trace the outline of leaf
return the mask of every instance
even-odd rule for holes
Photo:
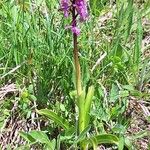
[[[112,84],[112,87],[110,93],[110,102],[114,102],[118,99],[119,95],[119,90],[117,86],[118,85]]]
[[[129,91],[133,91],[134,90],[134,86],[132,85],[123,85],[123,87],[122,85],[123,89],[125,89]]]
[[[110,134],[102,134],[100,135],[93,136],[87,139],[87,141],[85,138],[84,142],[87,144],[92,142],[92,145],[94,141],[94,145],[103,144],[114,144],[118,145],[119,144],[119,140],[117,136]]]
[[[65,106],[64,104],[60,103],[60,110],[64,112],[66,111]]]
[[[126,129],[125,126],[121,125],[122,124],[119,124],[115,125],[112,129],[113,133],[119,134],[123,134],[121,135],[125,134]]]
[[[74,126],[73,126],[67,130],[65,130],[65,136],[73,136],[75,134],[76,130]]]
[[[107,3],[108,3],[108,0],[91,0],[89,1],[90,3],[91,10],[93,15],[98,16],[100,15],[101,11],[105,8]]]
[[[125,146],[129,149],[127,150],[132,150],[132,146],[133,148],[132,144],[132,140],[128,138],[125,138]]]
[[[60,137],[61,141],[68,140],[72,139],[73,138],[76,131],[76,130],[74,126],[70,128],[69,129],[64,131]]]
[[[120,92],[119,90],[119,95],[121,98],[129,96],[129,91],[125,90],[121,90]]]
[[[32,136],[25,132],[20,131],[19,134],[19,135],[25,139],[27,141],[31,143],[36,141],[35,140]]]
[[[145,77],[147,74],[148,63],[149,61],[150,60],[146,59],[145,60],[143,63],[140,75],[139,79],[140,78],[138,85],[140,87],[138,88],[141,92],[142,90],[142,88],[145,81]],[[147,81],[146,81],[147,83],[149,82]],[[150,77],[150,76],[149,75],[149,77]]]
[[[30,150],[30,145],[27,145],[26,143],[26,145],[15,148],[15,150]]]
[[[121,30],[121,27],[123,23],[123,20],[124,20],[124,4],[121,5],[120,10],[118,9],[118,16],[117,17],[116,27],[115,27],[116,28],[116,31],[115,31],[116,32],[115,35],[117,37],[117,40],[119,40],[117,43],[120,41],[119,35],[120,36],[120,30]],[[118,44],[117,45],[118,45]]]
[[[79,124],[79,133],[80,133],[84,130],[85,126],[85,93],[83,90],[81,94],[78,98],[78,102],[77,102],[79,109],[79,122],[78,120]]]
[[[126,14],[128,18],[127,19],[127,24],[126,37],[126,41],[128,37],[129,37],[132,25],[133,21],[133,0],[128,0],[128,5],[126,10]]]
[[[77,97],[77,92],[78,91],[74,90],[69,93],[69,94],[72,99],[75,99],[73,98]]]
[[[80,134],[75,142],[76,143],[77,143],[84,139],[86,135],[89,131],[91,127],[91,125],[90,125],[86,127]]]
[[[120,137],[119,139],[118,150],[123,150],[124,148],[125,143],[124,138],[125,137]]]
[[[40,109],[42,110],[37,110],[37,113],[41,115],[44,115],[55,122],[56,123],[65,129],[69,129],[70,127],[69,123],[67,122],[69,121],[67,121],[63,118],[62,117],[57,115],[57,114],[50,110],[46,109]]]
[[[84,129],[73,143],[69,149],[70,150],[74,147],[77,143],[85,141],[83,140],[86,136],[86,135],[89,131],[91,127],[91,125],[88,126]],[[84,143],[83,142],[83,144],[84,144]]]
[[[33,130],[28,133],[30,136],[31,136],[37,141],[41,143],[49,143],[49,141],[50,141],[48,137],[44,132],[40,131]]]
[[[90,111],[91,107],[92,99],[94,95],[94,86],[90,86],[92,87],[89,87],[87,95],[85,101],[85,107],[84,105],[85,110],[84,108],[85,114],[85,127],[88,126],[90,119]]]
[[[36,101],[38,99],[33,95],[28,96],[32,99],[30,100]]]
[[[133,140],[138,139],[142,139],[140,138],[146,137],[150,135],[150,133],[147,132],[149,131],[141,131],[136,134],[137,135],[132,136],[132,137]]]
[[[133,62],[135,66],[135,70],[136,72],[139,66],[141,52],[142,42],[143,29],[142,28],[142,22],[140,13],[138,13],[138,17],[137,20],[138,18],[137,25],[137,31],[135,44],[133,56]]]
[[[55,150],[56,144],[56,140],[54,138],[53,140],[49,142],[45,145],[44,150]]]

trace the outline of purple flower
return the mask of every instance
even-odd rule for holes
[[[70,0],[61,0],[61,9],[64,13],[65,18],[66,17],[69,17],[69,14],[72,14],[70,13],[74,8],[76,12],[75,11],[76,17],[73,18],[72,22],[72,26],[69,26],[70,29],[71,27],[71,31],[77,35],[81,34],[80,33],[80,29],[78,28],[77,27],[75,22],[77,21],[77,18],[76,18],[79,14],[80,20],[80,21],[84,21],[86,20],[88,16],[87,5],[85,1],[86,0],[74,0],[76,1]]]
[[[61,8],[64,12],[64,16],[67,17],[69,16],[69,0],[61,0]]]
[[[86,20],[88,16],[87,5],[85,1],[86,0],[76,0],[75,3],[75,5],[74,6],[72,5],[74,7],[76,7],[76,10],[80,17],[80,18],[81,21],[85,21]],[[61,10],[65,11],[64,12],[64,16],[67,17],[69,16],[69,13],[71,5],[69,4],[73,1],[67,0],[61,0]]]
[[[72,26],[71,31],[77,35],[77,37],[80,33],[80,29],[75,26]]]
[[[76,0],[75,5],[76,5],[76,9],[79,15],[80,15],[80,19],[81,21],[85,21],[87,19],[88,15],[87,6],[85,0]]]
[[[65,29],[71,29],[72,33],[75,33],[77,36],[80,35],[80,29],[77,27],[73,25],[71,26],[66,26]]]

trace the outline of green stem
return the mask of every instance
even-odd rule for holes
[[[80,65],[78,53],[78,47],[77,36],[74,32],[73,35],[73,44],[74,48],[73,52],[74,58],[75,69],[76,81],[76,86],[78,103],[79,114],[78,123],[78,134],[79,134],[84,130],[84,104],[85,96],[82,90],[81,75]],[[72,26],[76,27],[77,26],[76,19],[76,13],[75,6],[74,8],[75,2],[77,0],[73,0],[72,11]],[[84,150],[85,149],[82,143],[80,143],[80,148]],[[82,107],[83,109],[81,109]]]
[[[73,40],[74,52],[73,50],[74,57],[75,69],[76,79],[76,83],[77,95],[80,96],[82,92],[81,79],[81,73],[79,59],[78,54],[78,50],[77,43],[78,45],[77,40],[77,36],[74,32],[73,35]],[[76,25],[76,18],[75,7],[73,7],[72,14],[73,22],[72,23],[75,27]],[[73,5],[75,5],[75,0],[73,0]]]

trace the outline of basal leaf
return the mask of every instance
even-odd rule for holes
[[[75,142],[76,143],[81,142],[79,141],[83,140],[84,137],[85,139],[86,134],[87,134],[91,127],[91,125],[90,125],[86,127],[80,134]]]
[[[91,106],[93,95],[94,97],[94,86],[90,86],[92,87],[89,87],[85,101],[85,107],[84,105],[85,111],[84,109],[85,113],[85,127],[88,126],[90,118],[90,114],[89,116],[90,112]]]
[[[89,138],[84,140],[84,141],[86,144],[90,144],[93,145],[93,141],[95,146],[101,144],[114,144],[118,145],[119,144],[119,140],[117,136],[110,134],[103,134],[99,135],[93,136]]]
[[[20,136],[30,143],[35,142],[35,140],[32,136],[25,132],[20,131],[19,134]]]
[[[40,109],[42,110],[37,110],[37,113],[41,115],[43,115],[54,121],[56,123],[65,129],[69,129],[70,127],[69,123],[63,118],[55,113],[55,112],[52,111],[47,109]]]
[[[37,141],[41,143],[48,143],[49,141],[49,139],[47,135],[45,135],[47,134],[41,131],[40,131],[33,130],[28,133],[30,136],[31,136]]]

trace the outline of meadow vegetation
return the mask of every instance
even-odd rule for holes
[[[81,31],[78,40],[79,59],[81,68],[81,75],[83,94],[77,96],[76,85],[76,78],[75,74],[76,70],[73,57],[73,37],[71,31],[65,28],[70,23],[71,19],[64,19],[64,15],[60,9],[60,0],[38,0],[34,1],[28,0],[0,0],[0,149],[15,150],[31,149],[38,150],[62,150],[85,149],[116,150],[146,150],[150,149],[150,0],[88,0],[88,7],[89,16],[87,21],[79,24]],[[86,115],[80,114],[80,112],[85,107]],[[78,118],[81,122],[85,120],[85,126],[80,125]],[[87,101],[83,105],[81,99]]]

